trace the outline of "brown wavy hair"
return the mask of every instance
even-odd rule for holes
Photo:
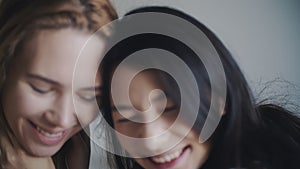
[[[18,57],[18,53],[22,48],[23,44],[35,33],[42,30],[56,30],[68,28],[71,28],[89,33],[93,33],[95,32],[104,25],[116,19],[117,19],[117,14],[109,0],[2,0],[0,4],[0,95],[2,95],[3,89],[3,85],[6,79],[8,69],[10,64],[15,57]],[[0,137],[6,137],[13,147],[18,146],[12,134],[12,132],[6,121],[2,108],[2,100],[0,103]],[[1,155],[6,153],[1,140],[0,149],[1,153],[0,158],[1,166],[3,161],[8,160],[6,156]],[[104,30],[103,34],[106,36],[110,33]],[[60,159],[58,154],[55,159]],[[57,163],[55,167],[60,168]]]

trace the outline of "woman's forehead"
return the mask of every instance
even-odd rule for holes
[[[49,77],[49,78],[60,82],[71,83],[74,73],[75,69],[79,69],[77,72],[78,79],[82,79],[82,82],[87,82],[94,81],[96,77],[92,77],[93,73],[91,72],[96,72],[98,69],[98,65],[94,60],[88,59],[80,60],[84,63],[78,63],[78,56],[82,57],[91,58],[90,54],[91,55],[97,55],[101,52],[101,48],[97,47],[97,49],[93,49],[89,48],[90,51],[85,53],[80,56],[82,52],[84,45],[89,37],[89,35],[79,31],[72,29],[63,29],[59,30],[44,30],[37,33],[29,40],[25,42],[21,52],[18,57],[19,61],[24,64],[18,66],[23,66],[28,73],[37,73]],[[99,41],[99,46],[104,45]]]

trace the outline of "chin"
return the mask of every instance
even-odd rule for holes
[[[47,146],[39,147],[36,146],[32,147],[28,147],[26,150],[27,154],[34,157],[50,157],[57,153],[60,149],[61,147],[58,148],[54,147],[45,147]]]

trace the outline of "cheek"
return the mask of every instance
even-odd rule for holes
[[[204,164],[208,157],[210,152],[210,144],[208,143],[203,143],[205,144],[198,143],[198,144],[194,146],[192,157],[193,158],[191,158],[193,162],[196,167],[200,167]]]
[[[136,151],[137,147],[136,146],[138,145],[133,142],[135,141],[130,141],[130,139],[126,139],[126,136],[125,138],[117,134],[117,142],[121,145],[122,149],[125,149],[129,154],[134,156],[135,154],[136,156],[137,149]],[[114,146],[115,148],[119,146]],[[122,152],[121,150],[120,152]]]
[[[42,115],[41,111],[45,110],[45,106],[42,99],[39,99],[35,96],[28,90],[21,85],[17,85],[13,86],[12,84],[12,86],[5,88],[5,91],[2,98],[3,110],[5,116],[9,126],[17,137],[21,137],[23,139],[24,134],[26,134],[24,128],[26,123],[24,122],[27,120],[31,120],[34,118],[39,118],[36,116],[40,116]]]
[[[123,145],[127,143],[123,140],[125,139],[121,139],[125,136],[125,137],[130,135],[128,133],[128,132],[126,128],[126,127],[123,126],[122,128],[122,125],[117,125],[119,124],[114,123],[114,129],[113,129],[117,138],[121,145]]]
[[[184,141],[192,145],[192,152],[191,157],[192,163],[191,161],[190,165],[193,165],[197,167],[201,167],[208,157],[210,152],[211,146],[211,140],[209,140],[203,143],[200,143],[199,138],[199,134],[194,130],[192,130],[187,136]]]
[[[134,142],[130,141],[130,139],[126,139],[127,137],[131,137],[134,138],[132,131],[125,126],[116,124],[114,124],[114,126],[115,134],[118,140],[117,140],[123,148],[124,148],[131,154],[134,149],[135,145]]]
[[[81,125],[84,127],[93,121],[97,116],[99,112],[99,109],[96,102],[92,103],[86,104],[79,103],[75,103],[75,112],[78,119]]]
[[[117,135],[123,135],[129,137],[138,138],[138,135],[137,135],[140,131],[136,130],[139,129],[141,126],[140,125],[132,122],[124,122],[126,123],[117,124],[119,123],[114,123],[114,129]]]
[[[19,116],[29,116],[33,114],[37,113],[41,111],[45,108],[46,104],[44,100],[33,95],[33,93],[25,87],[26,86],[21,84],[15,87],[13,86],[6,89],[2,99],[3,101],[3,107],[5,116],[9,119],[9,117],[13,118],[17,118]]]

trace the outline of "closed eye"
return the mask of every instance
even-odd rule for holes
[[[34,91],[39,94],[46,94],[52,91],[53,91],[54,87],[60,84],[52,80],[40,75],[36,74],[29,73],[27,74],[28,80],[28,82],[27,82],[29,85],[33,90]]]
[[[48,87],[38,87],[30,83],[29,82],[30,87],[36,92],[40,94],[46,94],[52,91],[52,88]]]
[[[136,121],[141,121],[142,120],[141,117],[142,119],[141,115],[137,115],[139,114],[126,118],[121,118],[117,120],[117,123],[123,123],[132,122],[136,123]]]
[[[80,99],[81,99],[87,102],[92,102],[98,100],[96,99],[100,97],[100,95],[90,94],[88,95],[78,95]]]
[[[102,89],[101,87],[90,87],[88,88],[83,88],[78,91],[77,94],[80,99],[86,102],[93,102],[100,98],[100,96]]]
[[[112,106],[111,109],[113,116],[114,121],[117,123],[125,123],[137,121],[140,121],[142,117],[142,115],[136,112],[129,106],[124,105],[121,105],[117,106]],[[126,117],[122,116],[125,115]],[[121,112],[123,113],[120,113]]]

